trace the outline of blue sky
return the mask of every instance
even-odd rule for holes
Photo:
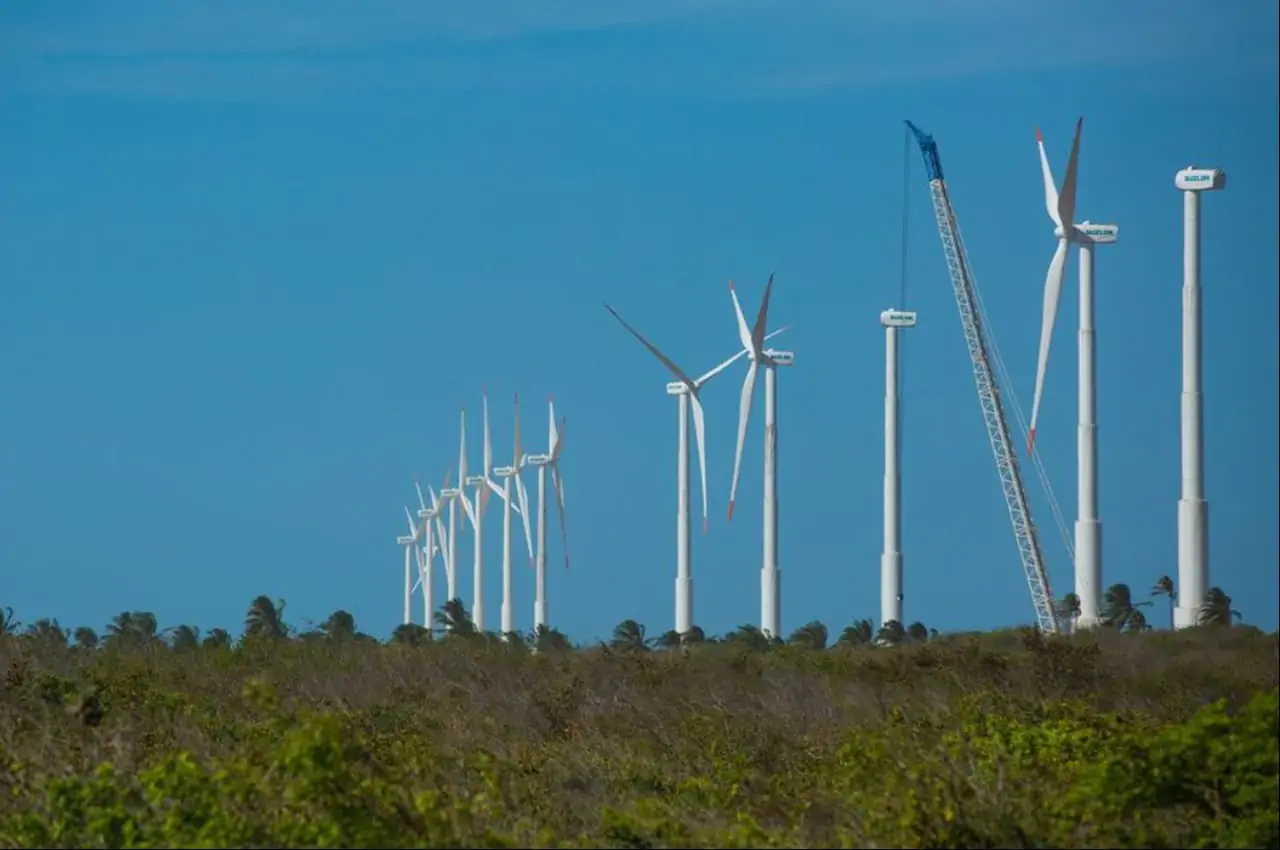
[[[883,343],[876,316],[899,299],[905,117],[936,135],[971,258],[1018,398],[1030,407],[1043,277],[1055,244],[1043,204],[1033,130],[1041,126],[1060,178],[1076,115],[1085,115],[1077,217],[1120,224],[1121,242],[1098,251],[1097,306],[1104,579],[1145,591],[1162,572],[1175,575],[1182,213],[1172,174],[1190,163],[1227,168],[1229,189],[1204,199],[1206,454],[1213,573],[1249,621],[1276,628],[1277,552],[1277,11],[1273,3],[1079,2],[1071,11],[1013,0],[771,3],[758,0],[375,2],[8,2],[0,6],[0,606],[98,627],[122,609],[155,610],[163,623],[239,628],[247,602],[260,592],[286,599],[295,625],[345,607],[370,632],[386,634],[400,619],[402,505],[413,500],[412,477],[437,481],[456,460],[459,407],[478,413],[481,387],[489,388],[497,457],[509,453],[511,393],[526,399],[528,448],[541,448],[548,394],[569,421],[564,458],[573,567],[564,571],[551,518],[550,620],[582,640],[635,616],[655,633],[672,626],[676,425],[665,372],[602,308],[606,299],[691,373],[733,354],[738,340],[725,280],[732,277],[753,312],[770,271],[777,273],[771,314],[798,360],[780,379],[782,627],[877,616],[881,514]],[[917,150],[910,149],[907,305],[922,317],[905,342],[904,501],[906,617],[944,630],[1000,627],[1034,618],[981,419]],[[759,618],[761,402],[757,396],[734,523],[725,522],[741,365],[706,387],[712,525],[694,541],[695,621],[716,633]],[[1076,286],[1072,257],[1037,441],[1068,522],[1074,518]],[[1028,478],[1056,594],[1071,589],[1071,567],[1041,489]],[[490,505],[486,609],[497,624],[499,512]],[[516,606],[522,628],[532,621],[532,576],[517,559]],[[460,585],[470,600],[470,540],[459,539]]]

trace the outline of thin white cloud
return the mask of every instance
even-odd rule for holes
[[[1204,17],[1189,0],[1132,0],[1125,4],[1081,0],[1067,17],[1027,0],[901,0],[884,4],[860,0],[479,0],[456,3],[428,0],[226,0],[218,3],[189,0],[86,0],[75,5],[35,4],[0,28],[0,89],[98,92],[181,98],[295,100],[337,91],[358,90],[552,86],[570,89],[666,89],[754,95],[820,88],[853,88],[1008,71],[1143,64],[1219,51],[1232,56],[1231,44],[1258,23],[1241,12]],[[560,49],[537,49],[539,34],[592,31],[621,26],[637,27],[638,45],[615,44],[606,53],[580,38]],[[1257,65],[1256,51],[1234,57],[1239,66]]]

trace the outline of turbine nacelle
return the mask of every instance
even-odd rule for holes
[[[666,384],[666,392],[668,395],[675,396],[685,395],[689,393],[689,388],[683,381],[673,381]]]
[[[880,324],[885,327],[908,328],[916,326],[917,322],[917,313],[914,311],[906,311],[891,309],[883,311],[880,315]]]
[[[541,453],[539,454],[526,454],[523,460],[524,464],[535,466],[544,466],[548,465],[552,462],[552,458],[550,454]]]
[[[417,513],[417,517],[425,519],[433,519],[438,514],[438,510],[434,510],[430,508],[422,508]]]
[[[503,466],[499,467],[495,467],[492,474],[501,479],[510,478],[516,476],[518,472],[517,468],[513,466]]]
[[[1113,244],[1118,241],[1118,225],[1106,224],[1098,224],[1087,221],[1074,225],[1073,241],[1095,244]]]
[[[440,491],[440,499],[457,499],[461,494],[461,488],[445,488]]]
[[[1178,189],[1186,191],[1208,191],[1225,189],[1227,178],[1226,172],[1220,169],[1206,168],[1198,168],[1194,166],[1190,166],[1176,173],[1175,178],[1175,185]]]
[[[795,357],[794,352],[769,349],[765,349],[762,353],[765,360],[769,365],[778,366],[793,366]]]
[[[411,545],[416,541],[416,536],[397,536],[397,544],[406,546]]]
[[[468,476],[465,480],[465,486],[482,487],[486,485],[486,477],[482,475],[478,475],[476,476]]]

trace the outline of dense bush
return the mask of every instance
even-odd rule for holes
[[[1247,627],[1205,628],[1176,633],[1102,633],[1050,639],[1031,631],[941,637],[891,648],[756,644],[743,640],[655,652],[627,645],[535,653],[478,636],[382,644],[343,628],[291,641],[264,631],[239,642],[110,640],[92,651],[33,633],[0,637],[0,847],[971,847],[1278,847],[1277,638]]]

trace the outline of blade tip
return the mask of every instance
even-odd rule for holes
[[[728,508],[728,521],[731,522],[733,517],[735,505],[735,500],[730,500]]]
[[[1035,131],[1036,137],[1037,142],[1043,143],[1043,137],[1042,132],[1039,126],[1037,126]]]

